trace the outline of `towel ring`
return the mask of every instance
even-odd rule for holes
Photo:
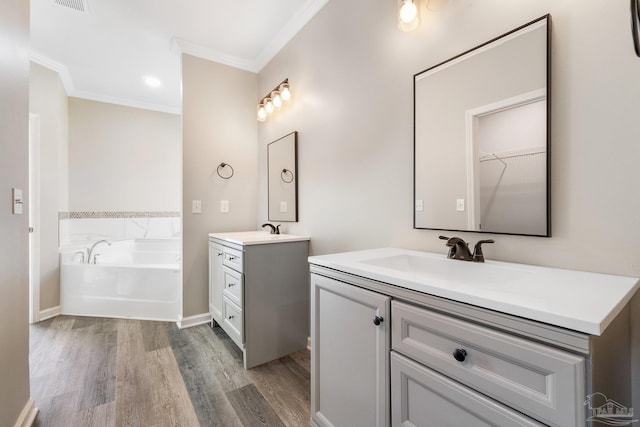
[[[293,182],[294,178],[294,176],[293,172],[285,168],[285,169],[282,170],[281,175],[281,180],[286,183],[290,183]],[[290,174],[290,179],[287,179],[287,178]]]
[[[234,174],[234,170],[232,166],[223,162],[217,167],[217,174],[223,179],[230,179]],[[221,173],[221,169],[223,169],[226,167],[230,168],[231,172],[230,175],[226,176],[225,176]]]

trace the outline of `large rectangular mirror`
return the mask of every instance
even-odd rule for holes
[[[295,131],[269,144],[267,148],[268,174],[268,221],[295,222],[298,220],[297,211],[297,133]]]
[[[550,133],[549,108],[550,102],[549,79],[549,19],[547,15],[442,63],[414,75],[414,228],[542,236],[550,236],[550,205],[549,159]]]

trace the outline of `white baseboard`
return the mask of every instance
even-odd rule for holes
[[[158,317],[138,316],[124,316],[114,315],[110,313],[90,313],[92,314],[86,313],[69,311],[65,311],[59,314],[80,317],[106,318],[116,319],[137,320],[151,321],[170,322],[176,322],[175,317],[171,318]]]
[[[178,329],[184,329],[190,327],[196,326],[202,324],[208,323],[211,321],[211,317],[210,313],[202,313],[202,314],[191,316],[184,318],[180,318],[177,323]]]
[[[16,419],[15,427],[31,427],[38,413],[38,409],[35,405],[35,401],[33,399],[29,399],[25,406],[21,412],[17,420]]]
[[[60,315],[62,314],[61,307],[62,306],[56,306],[47,309],[41,310],[39,316],[39,321],[43,321]]]

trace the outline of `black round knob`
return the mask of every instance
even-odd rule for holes
[[[379,326],[383,321],[384,320],[383,317],[377,315],[373,317],[373,321],[374,325]]]
[[[464,362],[466,358],[467,354],[466,350],[462,349],[455,349],[453,353],[453,357],[458,361],[460,362]]]

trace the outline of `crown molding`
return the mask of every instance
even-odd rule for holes
[[[259,71],[285,47],[293,38],[330,0],[309,0],[304,7],[295,14],[291,18],[268,44],[261,51],[254,62],[255,73]]]
[[[254,61],[231,55],[212,49],[203,46],[174,36],[171,40],[171,47],[173,52],[187,54],[233,67],[252,72],[257,72]]]
[[[67,66],[54,60],[35,50],[30,50],[30,59],[31,61],[51,70],[57,72],[61,80],[66,92],[69,97],[75,90],[71,76]]]
[[[176,37],[171,38],[171,49],[178,54],[182,53],[187,54],[247,71],[258,73],[291,40],[330,0],[308,0],[303,8],[293,15],[270,42],[262,49],[256,58],[250,59],[242,58],[204,47],[204,46]]]
[[[166,113],[180,115],[182,114],[182,109],[179,105],[178,107],[161,104],[147,103],[132,99],[115,97],[103,94],[83,91],[77,91],[72,95],[68,95],[77,98],[95,101],[135,108],[149,110]]]
[[[283,49],[286,45],[330,0],[307,0],[302,9],[292,16],[276,35],[260,52],[256,58],[248,59],[231,55],[176,37],[170,39],[170,49],[177,54],[187,54],[247,71],[257,73]],[[174,106],[141,102],[133,99],[115,97],[103,94],[76,90],[71,75],[67,66],[51,59],[40,52],[31,49],[30,60],[58,73],[65,89],[67,96],[132,107],[174,114],[182,114],[181,106]]]
[[[180,115],[182,112],[181,107],[170,106],[166,105],[141,102],[133,99],[115,97],[103,94],[76,90],[67,66],[52,59],[37,51],[31,50],[30,57],[31,61],[51,70],[58,73],[65,89],[67,96],[84,99],[136,108]]]

